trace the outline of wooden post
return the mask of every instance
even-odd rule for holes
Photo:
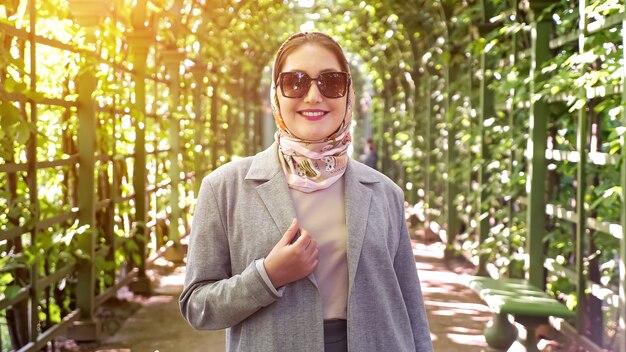
[[[480,140],[479,163],[477,181],[480,186],[480,192],[477,207],[478,212],[477,227],[480,245],[484,244],[488,238],[490,229],[489,226],[490,211],[486,186],[489,182],[489,176],[486,168],[486,164],[490,158],[489,148],[486,139],[485,127],[484,124],[486,120],[496,117],[494,92],[490,85],[493,78],[486,73],[492,70],[494,63],[494,59],[484,50],[481,54],[481,66],[482,78],[480,81],[480,108],[478,125]],[[490,20],[494,12],[493,5],[488,1],[482,0],[482,22],[478,26],[481,37],[485,37],[494,27]],[[487,259],[485,254],[479,255],[479,261],[476,275],[483,276],[489,276],[487,269]]]
[[[446,224],[447,246],[444,253],[447,258],[454,257],[454,243],[461,227],[455,202],[458,192],[458,178],[455,174],[455,166],[458,167],[459,163],[456,147],[456,116],[458,104],[458,98],[454,100],[450,98],[453,93],[451,86],[451,82],[456,82],[461,68],[453,57],[451,61],[451,67],[446,67],[446,106],[447,145],[446,156],[446,167],[447,177],[445,182],[446,186]],[[455,53],[450,53],[451,57]]]
[[[586,212],[585,208],[586,180],[586,167],[588,150],[587,145],[587,113],[585,107],[580,107],[578,113],[576,147],[579,154],[579,158],[577,167],[576,184],[576,260],[575,264],[577,281],[576,288],[577,305],[576,308],[576,328],[579,333],[584,334],[588,333],[585,324],[587,309],[586,285],[585,262],[587,243],[589,239],[586,232]],[[585,50],[586,8],[586,0],[581,0],[579,3],[579,26],[578,45],[579,53],[583,54]],[[579,99],[586,99],[586,90],[584,87],[579,90]]]
[[[219,132],[220,130],[218,121],[219,107],[219,93],[220,86],[219,81],[216,77],[217,69],[213,68],[210,73],[213,75],[212,82],[212,91],[210,113],[210,127],[211,133],[209,146],[210,144],[211,164],[211,170],[215,170],[218,166],[218,145]]]
[[[193,91],[194,113],[194,194],[197,195],[199,191],[206,167],[206,153],[204,148],[205,142],[204,137],[205,125],[205,121],[203,105],[204,100],[203,96],[205,92],[206,86],[204,81],[207,73],[207,68],[206,64],[196,61],[192,71],[195,83],[195,88]]]
[[[135,209],[135,237],[139,250],[140,263],[138,263],[139,274],[129,286],[130,291],[139,294],[150,294],[150,281],[146,275],[147,239],[146,225],[147,221],[147,181],[145,137],[145,126],[146,74],[146,61],[148,52],[154,38],[154,33],[144,26],[145,20],[145,0],[140,0],[132,12],[134,31],[128,34],[128,40],[132,55],[133,65],[136,73],[135,80],[134,125],[136,138],[135,143],[135,162],[133,166],[133,182]]]
[[[621,208],[621,219],[622,237],[620,241],[619,258],[619,301],[618,312],[619,318],[617,335],[619,350],[626,351],[626,200],[626,171],[626,163],[622,161],[621,166],[621,173],[620,180],[622,197]],[[623,18],[621,34],[622,38],[622,60],[626,60],[626,18]],[[626,89],[625,85],[626,79],[626,71],[622,69],[622,93],[621,100],[622,106],[626,106]],[[620,139],[622,160],[626,160],[626,134],[621,134]],[[621,120],[623,126],[626,126],[626,109],[622,108]]]
[[[170,81],[169,90],[169,115],[170,161],[170,165],[169,174],[171,182],[171,196],[170,205],[171,209],[170,222],[170,237],[177,237],[177,224],[180,213],[179,202],[179,191],[178,186],[180,182],[180,166],[179,162],[180,148],[180,124],[178,111],[181,111],[180,102],[180,73],[179,73],[181,62],[186,56],[183,52],[174,49],[172,50],[166,50],[161,53],[161,58],[167,69]]]
[[[424,69],[425,87],[425,91],[423,97],[424,101],[423,120],[425,123],[425,156],[423,173],[424,181],[424,212],[425,222],[424,235],[426,240],[432,240],[439,235],[434,234],[431,229],[431,209],[433,208],[434,198],[432,197],[433,189],[432,191],[433,179],[431,169],[434,164],[433,149],[435,144],[434,141],[433,132],[435,123],[432,111],[432,102],[431,98],[432,90],[432,81],[431,74],[428,68],[428,62],[423,62]]]
[[[180,238],[179,229],[179,221],[181,210],[179,205],[180,199],[180,166],[179,159],[181,147],[180,138],[180,114],[178,113],[181,109],[180,104],[180,68],[182,60],[185,58],[185,53],[176,49],[169,49],[161,52],[161,57],[162,61],[166,67],[170,78],[169,93],[169,129],[170,149],[169,156],[170,166],[169,170],[170,186],[170,194],[169,236],[168,247],[165,254],[166,259],[173,261],[182,261],[184,257],[184,253],[179,250],[178,243]]]
[[[38,197],[37,168],[37,149],[38,139],[36,133],[31,133],[26,145],[27,163],[28,167],[27,180],[29,194],[31,198],[30,202],[33,212],[33,219],[35,224],[31,231],[31,241],[34,243],[37,236],[37,223],[40,219],[40,209]],[[36,341],[38,334],[39,316],[38,318],[39,292],[37,283],[38,279],[38,268],[40,259],[36,259],[30,266],[30,292],[29,341]],[[35,42],[37,9],[33,0],[28,3],[28,9],[31,20],[29,25],[30,57],[30,88],[32,92],[37,92],[37,60],[36,47]],[[33,127],[37,126],[38,113],[37,103],[29,98],[28,103],[30,110],[30,122]]]
[[[544,261],[545,257],[543,240],[545,233],[546,203],[545,184],[547,166],[546,165],[545,151],[547,146],[547,124],[549,113],[548,104],[545,99],[531,100],[530,117],[530,133],[528,145],[528,159],[529,165],[527,187],[528,199],[527,224],[528,228],[527,241],[527,249],[528,255],[526,265],[528,269],[528,279],[530,284],[545,290]],[[529,75],[532,79],[530,85],[530,97],[534,97],[537,87],[536,79],[541,79],[537,73],[540,68],[550,57],[549,38],[551,31],[549,19],[545,18],[539,21],[533,20],[531,32],[531,66]],[[535,14],[539,14],[547,5],[545,1],[531,1],[530,5]]]
[[[95,283],[96,279],[95,268],[96,224],[95,210],[96,186],[95,172],[96,118],[96,104],[93,94],[97,86],[98,80],[95,74],[94,67],[89,67],[93,62],[94,58],[87,57],[85,61],[85,67],[76,78],[79,97],[78,117],[79,121],[78,134],[79,164],[80,164],[78,181],[79,185],[78,201],[79,209],[79,225],[89,227],[78,239],[79,248],[90,259],[81,261],[78,267],[77,300],[77,305],[81,313],[81,320],[70,327],[68,333],[71,338],[80,341],[98,340],[100,329],[100,323],[95,316]],[[102,17],[106,14],[107,4],[105,0],[69,0],[70,12],[77,22],[85,31],[85,42],[89,45],[95,45],[97,39],[95,32]]]
[[[618,351],[626,351],[626,200],[626,172],[626,163],[622,160],[626,160],[626,134],[620,135],[620,142],[622,149],[622,157],[620,181],[622,188],[622,199],[620,212],[622,227],[622,237],[620,241],[619,256],[619,301],[618,312],[619,318],[617,331]],[[622,18],[622,60],[626,60],[626,18]],[[626,106],[626,89],[625,85],[626,79],[626,71],[622,69],[622,106]],[[622,108],[622,125],[626,127],[626,109]]]
[[[516,93],[514,88],[509,89],[509,96],[507,100],[507,111],[509,119],[509,137],[512,142],[515,137],[516,126],[515,125],[515,115],[514,98]],[[512,240],[512,233],[510,230],[508,239],[507,252],[510,259],[507,269],[507,276],[520,278],[520,272],[516,268],[516,260],[513,260],[512,256],[514,249]],[[509,222],[508,223],[508,229],[511,230],[515,216],[515,192],[513,188],[511,188],[507,209]],[[518,33],[513,33],[511,39],[513,46],[510,56],[510,65],[514,67],[517,62],[518,52]],[[515,165],[516,149],[512,148],[510,151],[509,170],[510,178],[515,173]],[[512,3],[513,9],[517,19],[519,17],[519,7],[518,0],[513,0]]]

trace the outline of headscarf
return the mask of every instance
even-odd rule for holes
[[[351,141],[350,131],[354,101],[354,94],[351,77],[348,83],[348,87],[345,113],[342,123],[336,131],[321,140],[316,141],[300,139],[289,131],[281,115],[278,99],[278,90],[276,86],[275,75],[277,60],[285,44],[294,38],[308,34],[304,32],[295,34],[288,38],[278,52],[274,61],[270,94],[272,110],[278,130],[275,134],[275,139],[279,147],[279,158],[289,187],[303,192],[308,193],[328,188],[340,179],[346,171],[349,157],[347,151]],[[312,32],[317,35],[322,35],[334,41],[331,37],[319,32]],[[350,74],[347,61],[345,65]]]

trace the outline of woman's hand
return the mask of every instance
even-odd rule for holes
[[[297,219],[294,219],[289,227],[280,240],[274,247],[264,260],[265,269],[274,287],[278,288],[287,284],[301,279],[307,276],[316,269],[318,262],[318,251],[316,241],[305,231],[301,229],[301,235],[294,242],[294,238],[298,232],[299,228]]]

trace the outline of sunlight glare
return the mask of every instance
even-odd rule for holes
[[[298,6],[301,7],[305,8],[309,8],[313,6],[315,2],[314,0],[298,0]]]
[[[127,130],[125,129],[130,129],[132,126],[131,122],[130,117],[129,115],[124,115],[122,118],[121,125],[122,129]]]
[[[307,21],[300,26],[300,31],[305,32],[309,31],[313,31],[315,28],[313,21],[308,20],[310,21]]]

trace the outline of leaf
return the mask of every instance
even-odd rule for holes
[[[9,219],[18,219],[22,213],[22,209],[18,207],[11,207],[7,215]]]
[[[403,142],[404,142],[408,141],[410,137],[408,133],[402,132],[400,132],[396,134],[396,140]]]
[[[91,260],[91,256],[80,249],[76,249],[73,253],[75,258],[76,258],[80,261],[85,261],[89,262]]]
[[[37,236],[37,243],[38,245],[43,251],[48,252],[53,246],[53,240],[52,236]]]
[[[25,91],[24,94],[27,98],[31,99],[34,103],[41,103],[44,99],[45,98],[44,94],[43,94],[39,92],[35,92],[28,90],[30,91]]]
[[[13,298],[17,296],[21,288],[20,286],[16,285],[10,285],[5,288],[4,293],[5,297],[11,299],[9,298]]]
[[[441,55],[442,60],[446,63],[449,63],[451,58],[450,53],[449,51],[444,51]]]
[[[20,122],[21,118],[20,119],[21,114],[19,109],[11,103],[7,101],[0,103],[0,126],[3,131],[10,131],[14,125]]]
[[[76,260],[76,258],[70,253],[63,251],[59,253],[59,260],[61,260],[65,262],[74,263]]]
[[[10,283],[13,282],[14,279],[12,274],[10,273],[1,273],[0,276],[0,286],[5,286]]]
[[[20,93],[24,92],[27,88],[26,84],[22,82],[18,82],[14,80],[11,76],[7,76],[8,78],[5,83],[4,87],[5,91],[6,91],[10,93],[16,92],[14,93]]]
[[[18,144],[22,145],[26,144],[30,137],[32,133],[31,129],[29,128],[28,124],[22,123],[17,126],[15,135],[15,139]]]
[[[586,105],[587,102],[586,99],[577,99],[575,103],[570,107],[569,112],[573,112],[582,108]]]
[[[50,307],[50,318],[51,322],[55,323],[59,323],[61,320],[61,309],[58,304],[55,304],[51,302]]]

